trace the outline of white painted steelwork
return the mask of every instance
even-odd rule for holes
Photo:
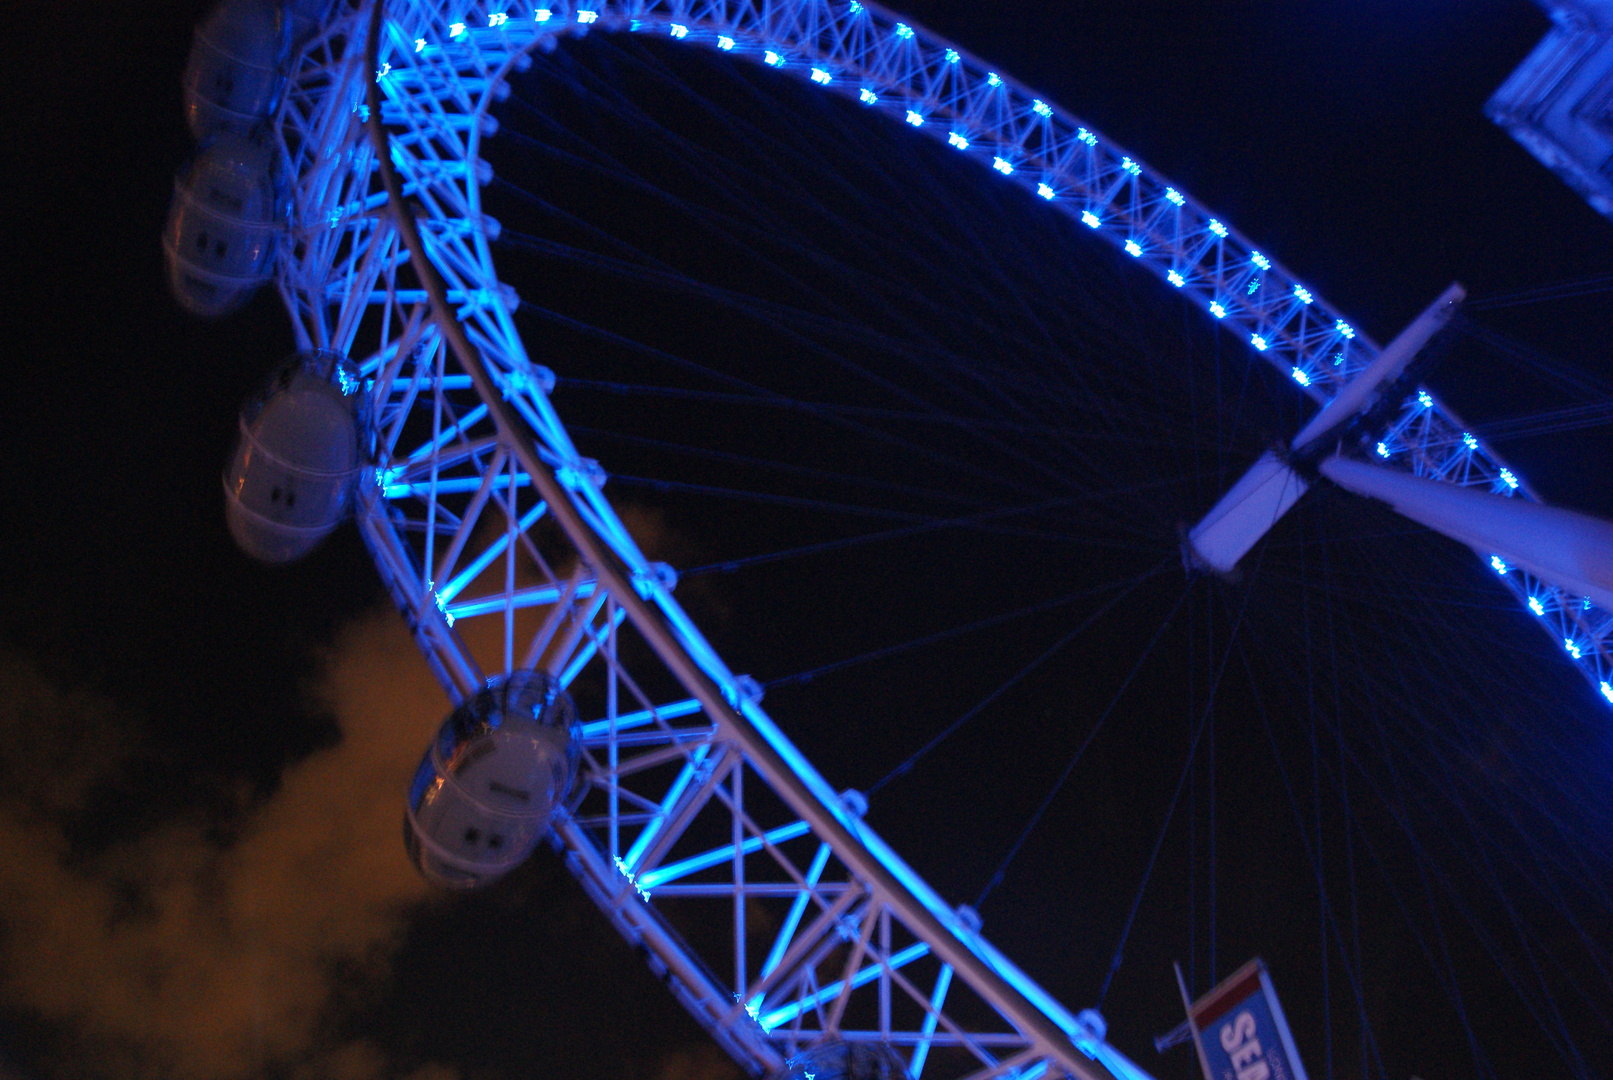
[[[1389,504],[1396,512],[1471,547],[1497,569],[1521,570],[1590,600],[1604,609],[1613,610],[1613,523],[1559,507],[1505,498],[1485,491],[1443,484],[1363,461],[1337,457],[1325,459],[1318,467],[1324,476],[1353,493]]]
[[[1308,490],[1308,483],[1285,459],[1321,447],[1329,440],[1336,442],[1342,429],[1358,416],[1373,407],[1414,358],[1449,321],[1466,293],[1459,284],[1453,284],[1321,409],[1290,442],[1288,455],[1265,452],[1215,506],[1187,535],[1185,557],[1190,566],[1206,568],[1224,575],[1231,574],[1241,559]]]
[[[1284,270],[1172,186],[1072,116],[945,42],[872,4],[758,0],[574,3],[519,8],[500,3],[393,0],[372,66],[363,60],[366,11],[343,5],[296,52],[275,130],[295,208],[291,234],[277,255],[277,281],[302,346],[335,349],[358,361],[373,407],[377,456],[356,500],[360,529],[423,654],[457,703],[498,675],[541,666],[603,708],[582,725],[581,789],[558,816],[555,835],[587,891],[718,1042],[753,1074],[775,1069],[799,1049],[832,1038],[894,1046],[913,1077],[1146,1077],[1103,1039],[1099,1018],[1069,1012],[990,946],[971,913],[950,907],[861,820],[861,798],[835,792],[761,709],[756,683],[730,671],[672,597],[673,577],[646,560],[602,493],[599,467],[581,458],[547,397],[553,376],[529,358],[511,320],[517,300],[494,269],[478,186],[489,177],[479,153],[508,72],[561,35],[623,30],[662,36],[772,66],[952,145],[1002,182],[1019,183],[1137,258],[1324,401],[1377,355],[1369,340]],[[1509,473],[1428,399],[1408,405],[1390,430],[1397,457],[1415,471],[1460,483],[1504,485]],[[372,72],[404,199],[458,322],[436,323],[393,220],[365,128]],[[674,898],[725,932],[693,939],[667,919],[660,901]],[[566,538],[566,555],[550,558],[538,541],[538,525]],[[753,943],[757,905],[770,912],[766,947]]]
[[[1487,115],[1574,189],[1597,211],[1613,220],[1613,4],[1603,0],[1542,0],[1555,25],[1485,105]]]

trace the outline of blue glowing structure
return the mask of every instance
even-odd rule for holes
[[[1548,0],[1543,4],[1552,14],[1554,27],[1485,105],[1487,114],[1572,187],[1596,210],[1613,220],[1613,7],[1597,0]]]
[[[363,55],[367,12],[341,7],[296,53],[275,127],[292,189],[294,242],[278,251],[276,276],[301,345],[354,356],[369,389],[377,448],[355,498],[360,530],[427,660],[457,704],[473,698],[491,679],[541,667],[566,687],[587,679],[604,710],[579,724],[579,794],[555,813],[553,836],[587,891],[715,1039],[750,1073],[775,1072],[805,1049],[831,1041],[883,1044],[899,1052],[909,1077],[1144,1079],[1148,1075],[1105,1041],[1101,1017],[1069,1012],[983,938],[976,916],[946,903],[862,821],[862,797],[834,790],[764,713],[756,683],[729,670],[674,599],[675,575],[647,561],[603,494],[604,474],[580,456],[548,399],[554,376],[530,359],[512,321],[518,298],[497,277],[489,245],[498,225],[483,215],[479,188],[491,178],[478,153],[506,76],[563,34],[638,32],[724,52],[815,83],[976,158],[993,182],[1018,184],[1154,271],[1321,404],[1370,363],[1378,348],[1314,293],[1172,185],[1059,107],[874,4],[816,0],[645,0],[524,8],[483,0],[392,0],[373,65]],[[1407,402],[1384,436],[1398,464],[1421,475],[1529,496],[1527,488],[1427,395]],[[388,152],[416,208],[426,255],[444,279],[458,329],[437,326],[389,214],[359,104],[372,73],[380,71],[380,122],[396,134]],[[1574,641],[1596,686],[1609,686],[1607,617],[1515,571],[1502,578],[1559,640]],[[705,908],[732,928],[726,953],[694,956],[656,906],[669,898]],[[529,533],[547,517],[577,552],[573,570],[550,568]],[[772,905],[771,944],[758,956],[748,908]],[[480,352],[479,364],[458,359],[460,334]]]

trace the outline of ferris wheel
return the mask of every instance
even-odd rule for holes
[[[868,799],[829,784],[762,706],[759,679],[735,672],[674,595],[679,573],[647,556],[552,401],[558,387],[621,397],[646,391],[618,379],[577,377],[529,347],[518,313],[538,309],[555,332],[602,339],[557,301],[573,283],[539,278],[544,295],[516,294],[493,266],[499,240],[600,274],[659,279],[691,292],[675,259],[545,248],[535,231],[487,215],[496,109],[525,70],[562,40],[626,32],[749,62],[933,141],[962,167],[1107,246],[1121,264],[1115,288],[1128,295],[1137,271],[1153,274],[1167,303],[1195,306],[1301,391],[1288,406],[1257,390],[1274,411],[1337,398],[1385,353],[1268,255],[1089,126],[949,43],[871,3],[454,5],[422,1],[316,13],[240,34],[291,58],[282,86],[270,61],[249,104],[217,89],[220,109],[196,122],[213,140],[183,185],[169,247],[178,290],[203,310],[222,310],[272,274],[306,353],[243,419],[243,446],[231,471],[232,526],[266,558],[296,555],[319,541],[350,504],[379,571],[457,708],[409,792],[410,849],[425,872],[448,885],[473,885],[509,870],[549,826],[583,887],[719,1044],[752,1074],[856,1068],[912,1077],[1143,1077],[1148,1074],[1107,1042],[1098,1012],[1071,1013],[986,939],[975,911],[948,903],[865,822]],[[726,370],[722,392],[669,379],[657,391],[687,413],[735,405],[807,413],[853,440],[923,457],[956,479],[950,509],[906,506],[877,535],[984,529],[1030,561],[1051,532],[1070,540],[1064,509],[1099,497],[1101,485],[1003,509],[971,486],[971,474],[1049,468],[991,422],[973,422],[972,436],[1002,455],[991,466],[910,437],[921,426],[954,422],[917,398],[911,375],[880,381],[847,345],[834,360],[864,382],[857,400],[758,383],[751,365]],[[1527,496],[1520,478],[1424,391],[1394,398],[1375,420],[1374,449],[1412,474]],[[1611,701],[1606,618],[1580,594],[1486,551],[1497,573]],[[1027,381],[1009,416],[1016,431],[1037,430],[1086,469],[1113,465],[1069,427],[1023,409],[1049,387]],[[934,336],[924,357],[946,401],[1000,392]],[[868,350],[898,347],[838,295],[810,314]],[[1129,585],[1162,572],[1151,559],[1116,566],[1094,609],[1130,601]],[[1105,394],[1151,394],[1157,371],[1132,374]],[[207,198],[232,178],[249,194],[223,212]],[[593,167],[628,185],[637,177],[619,155]],[[780,320],[781,305],[745,300],[750,320]],[[1083,538],[1121,550],[1129,524]],[[240,63],[221,24],[207,48]],[[1115,489],[1134,492],[1155,481],[1115,471]],[[268,483],[250,468],[251,455],[283,466]],[[967,311],[908,298],[942,321]],[[314,452],[298,461],[275,440],[283,433]],[[474,779],[508,799],[460,797]],[[373,126],[388,129],[388,161],[376,159]],[[539,760],[544,779],[499,767]],[[847,1067],[849,1048],[878,1048],[867,1062]],[[757,228],[735,217],[716,224],[733,235]],[[496,731],[525,749],[475,741]],[[719,312],[736,302],[703,286]],[[800,547],[850,546],[829,536]],[[553,216],[553,198],[529,199]]]

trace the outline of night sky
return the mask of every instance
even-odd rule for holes
[[[507,232],[500,264],[530,306],[521,324],[534,356],[560,376],[555,399],[648,551],[687,572],[679,595],[734,666],[769,684],[768,707],[834,784],[873,791],[871,821],[951,901],[981,904],[987,935],[1074,1010],[1101,1002],[1115,1044],[1162,1080],[1198,1075],[1185,1048],[1156,1055],[1149,1040],[1181,1019],[1171,960],[1201,993],[1251,955],[1266,956],[1312,1077],[1613,1076],[1613,851],[1608,848],[1613,715],[1472,558],[1334,492],[1322,492],[1269,542],[1259,571],[1237,586],[1183,580],[1173,538],[1259,450],[1303,420],[1299,398],[1130,266],[931,144],[790,82],[597,37],[537,66],[506,107],[487,199]],[[199,2],[158,9],[98,3],[17,18],[4,276],[11,356],[3,497],[7,583],[0,618],[0,1077],[723,1078],[737,1075],[603,923],[549,851],[485,895],[444,899],[413,876],[398,836],[404,783],[445,706],[348,526],[300,565],[265,569],[235,552],[224,527],[219,480],[241,403],[292,344],[273,290],[216,324],[188,318],[168,296],[158,240],[175,171],[191,152],[178,86]],[[1506,437],[1509,421],[1613,399],[1607,294],[1508,304],[1519,291],[1613,273],[1613,227],[1481,115],[1483,103],[1547,29],[1529,2],[1023,4],[915,3],[900,9],[1094,125],[1231,223],[1381,342],[1456,279],[1468,286],[1475,323],[1429,383],[1549,500],[1613,517],[1613,424]],[[794,369],[825,343],[864,369],[879,349],[978,360],[978,401],[949,388],[936,406],[970,420],[969,474],[931,457],[906,474],[843,429],[644,390],[715,385],[557,324],[551,309],[802,398],[860,407],[906,400],[913,376],[893,375],[886,399]],[[527,241],[594,242],[547,207],[570,206],[678,273],[830,320],[822,336],[782,346],[765,317],[602,273],[596,279]],[[1007,476],[1016,498],[1062,500],[1005,531],[956,530],[731,571],[733,561],[891,527],[878,516],[796,511],[692,489],[723,486],[937,517],[996,504]],[[676,145],[597,107],[615,85],[646,95],[656,127],[724,153],[708,176]],[[1039,602],[1029,619],[805,679],[839,662]],[[992,877],[1099,715],[1102,731],[997,884]],[[666,202],[612,195],[603,161],[657,177]],[[1145,580],[1087,636],[1033,664],[1133,575]],[[884,430],[951,453],[956,437],[895,422]],[[904,774],[909,755],[965,714],[958,733]],[[1015,381],[1020,365],[1065,365],[1068,381]],[[1236,417],[1217,418],[1222,378],[1241,381]],[[1331,923],[1319,920],[1314,850],[1326,865]],[[724,104],[682,120],[686,89]],[[969,710],[1023,669],[1029,674],[975,716]],[[887,336],[848,344],[849,323]]]

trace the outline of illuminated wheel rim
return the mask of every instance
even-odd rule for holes
[[[749,727],[737,732],[714,703],[634,674],[616,643],[628,626],[623,602],[587,564],[550,562],[536,537],[549,511],[448,355],[386,214],[364,129],[363,11],[342,11],[298,55],[277,130],[295,178],[295,232],[276,274],[301,345],[351,354],[370,383],[380,454],[357,499],[361,530],[424,655],[456,702],[503,673],[543,665],[567,684],[591,669],[605,682],[606,716],[583,726],[590,795],[556,824],[573,870],[627,938],[646,948],[683,1003],[733,1056],[755,1073],[775,1069],[800,1048],[836,1035],[861,996],[908,1003],[858,1034],[899,1047],[913,1074],[944,1069],[957,1075],[1144,1075],[1104,1042],[1093,1021],[1072,1015],[1015,968],[898,859],[765,716],[754,684],[730,671],[671,595],[675,577],[642,554],[548,400],[554,376],[528,357],[512,317],[519,301],[493,270],[492,223],[482,213],[480,147],[505,80],[531,50],[592,29],[640,32],[758,62],[934,138],[1004,183],[1019,185],[1154,273],[1317,400],[1326,400],[1378,351],[1311,290],[1180,191],[1071,115],[946,43],[870,4],[598,4],[510,12],[418,2],[389,5],[379,64],[394,161],[460,320],[586,526],[607,546],[696,667]],[[744,903],[733,904],[736,948],[719,965],[690,954],[657,912],[651,894],[742,896],[755,856],[771,859],[764,880],[788,910],[766,958],[746,957]],[[1412,398],[1385,435],[1385,451],[1422,475],[1528,494],[1519,479],[1430,397]],[[1515,572],[1501,579],[1566,641],[1584,673],[1613,701],[1600,620],[1573,599]],[[807,973],[843,943],[853,951],[852,977],[827,985]],[[733,826],[730,844],[697,843],[697,820],[714,812]],[[961,1019],[982,1002],[992,1017],[981,1026]]]

